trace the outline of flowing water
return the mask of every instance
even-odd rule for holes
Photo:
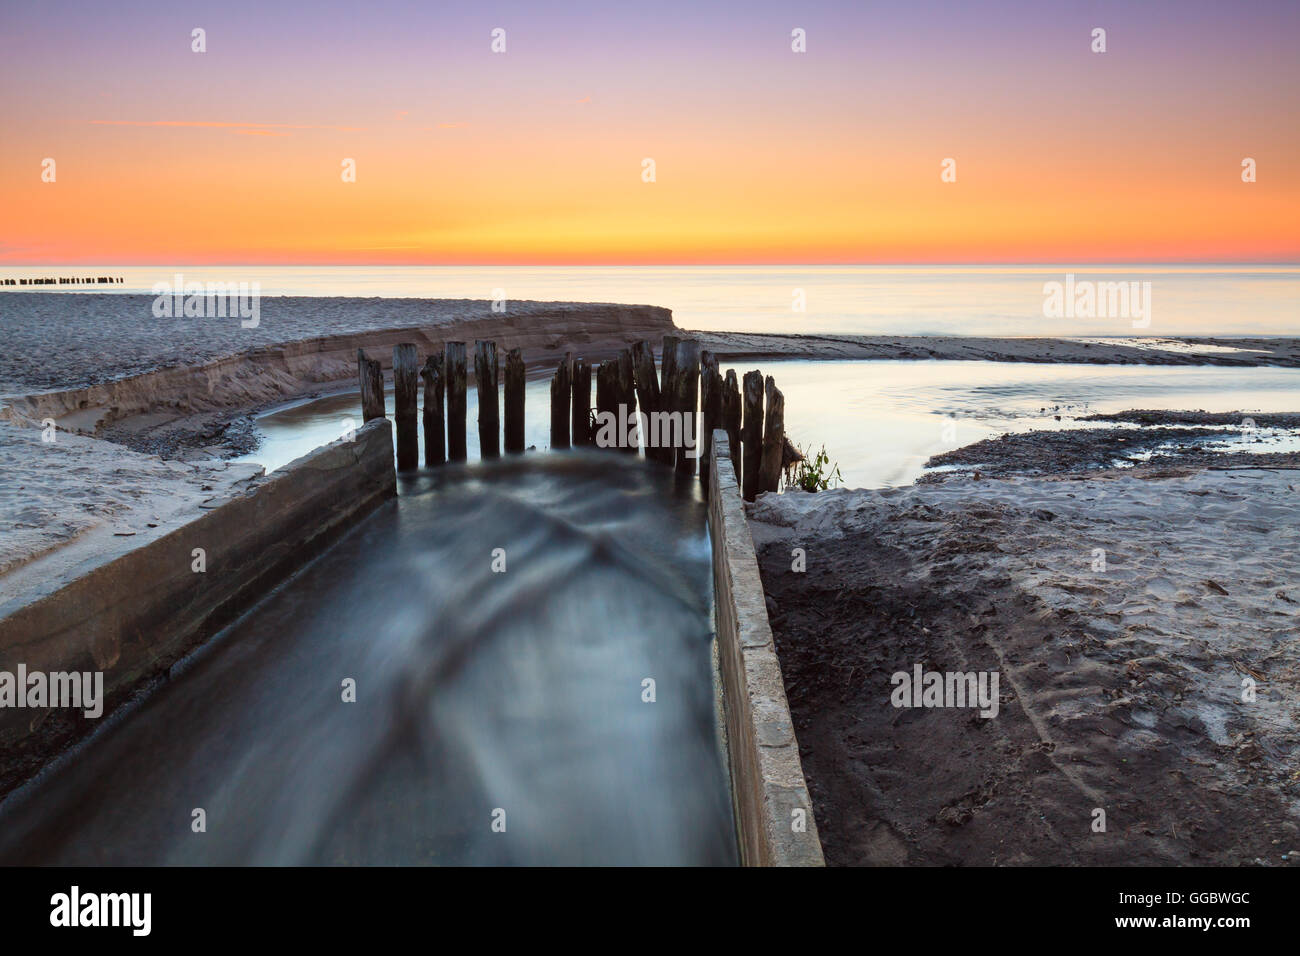
[[[452,466],[403,478],[400,498],[385,504],[208,645],[142,704],[9,800],[0,814],[0,862],[76,864],[730,864],[737,861],[729,789],[719,737],[712,663],[710,554],[697,484],[619,454],[533,454],[486,465]],[[206,833],[193,832],[193,810],[206,813]],[[355,702],[343,701],[346,680],[355,681]]]

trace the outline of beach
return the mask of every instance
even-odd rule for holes
[[[1289,445],[1300,426],[1297,413],[1139,409],[1100,413],[1083,404],[1034,409],[1035,420],[1069,425],[953,442],[898,487],[764,495],[747,507],[785,682],[827,861],[840,864],[1286,863],[1299,847],[1294,686],[1300,675],[1300,528],[1294,520],[1300,457]],[[265,478],[254,460],[262,432],[253,416],[266,409],[354,390],[357,347],[385,360],[394,342],[415,340],[425,352],[447,338],[498,338],[523,344],[532,373],[543,374],[566,351],[597,356],[667,332],[694,337],[725,360],[766,366],[782,382],[790,359],[812,359],[825,368],[1036,366],[1123,366],[1292,369],[1300,366],[1300,340],[1270,339],[1100,341],[929,336],[824,336],[681,332],[655,307],[527,303],[500,317],[484,302],[288,299],[267,301],[257,330],[226,320],[151,323],[130,318],[143,296],[27,296],[5,299],[14,345],[3,359],[6,387],[0,445],[12,481],[0,501],[6,533],[0,561],[0,595],[12,608],[256,488]],[[998,673],[1001,681],[996,718],[963,711],[894,708],[889,679],[918,665],[927,670]],[[1227,453],[1210,445],[1247,425],[1261,441]],[[54,442],[41,441],[43,414],[58,424]],[[1256,700],[1240,701],[1244,678],[1256,682]],[[793,549],[806,552],[806,570],[791,571]],[[1105,831],[1091,829],[1097,810],[1105,811]]]
[[[511,302],[498,314],[488,301],[292,296],[264,298],[257,327],[245,329],[237,318],[155,317],[151,295],[19,292],[0,298],[7,347],[0,359],[0,415],[11,485],[0,516],[7,530],[2,566],[12,569],[94,531],[113,538],[114,527],[146,531],[155,515],[194,516],[214,491],[249,479],[256,466],[226,467],[224,460],[254,454],[260,439],[253,415],[284,403],[355,390],[356,350],[362,346],[387,366],[396,341],[413,341],[425,352],[449,338],[489,338],[522,348],[530,369],[545,373],[567,351],[598,359],[639,338],[657,342],[664,333],[695,337],[721,359],[749,363],[767,359],[870,360],[909,363],[962,359],[980,364],[1194,366],[1300,368],[1300,338],[1087,340],[942,336],[836,336],[687,332],[677,329],[668,310],[652,306],[554,302]],[[1033,454],[1051,454],[1051,443],[1082,440],[1036,432],[1010,438]],[[58,424],[58,444],[47,447],[37,439],[47,418]],[[951,454],[974,463],[986,450],[974,444]],[[1150,429],[1141,434],[1153,443],[1168,436]],[[1011,447],[1003,445],[995,453],[1009,462]],[[76,468],[63,467],[75,451]]]
[[[1295,519],[1300,477],[1295,461],[1243,469],[1165,466],[993,479],[964,476],[905,488],[763,495],[748,508],[780,660],[828,863],[851,865],[1278,865],[1300,863],[1300,748],[1296,688],[1300,675],[1300,526]],[[971,709],[903,709],[891,705],[891,676],[918,666],[942,672],[999,672],[1000,712],[987,720]],[[806,551],[806,572],[791,571],[794,548]]]

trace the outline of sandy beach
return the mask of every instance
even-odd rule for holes
[[[1148,864],[1282,865],[1300,861],[1300,741],[1296,689],[1300,674],[1300,525],[1295,520],[1300,471],[1265,467],[1231,470],[1163,466],[1028,478],[982,479],[966,476],[899,489],[763,495],[749,509],[781,663],[828,864]],[[1000,672],[1002,705],[995,719],[983,719],[970,709],[902,709],[891,706],[891,675],[919,664],[928,670]],[[807,572],[792,572],[793,548],[806,549]],[[1105,810],[1105,832],[1093,832],[1097,809]]]
[[[666,332],[693,335],[722,358],[916,359],[953,358],[1006,362],[1133,364],[1204,364],[1300,367],[1300,339],[1253,339],[1100,341],[932,336],[834,336],[680,332],[665,308],[594,303],[510,302],[504,314],[494,313],[488,300],[266,297],[257,328],[244,328],[236,318],[154,317],[150,295],[6,293],[1,301],[7,349],[0,357],[0,417],[15,423],[4,430],[6,467],[14,481],[0,503],[0,521],[7,530],[0,574],[90,533],[129,521],[148,527],[150,514],[196,515],[206,487],[247,478],[246,468],[230,474],[220,460],[255,449],[258,438],[250,416],[279,402],[353,387],[356,348],[362,344],[387,363],[393,340],[415,340],[424,350],[446,338],[490,337],[522,346],[530,363],[540,368],[568,349],[595,357],[641,337],[656,340]],[[1028,456],[1057,454],[1055,447],[1072,441],[1096,452],[1099,442],[1121,443],[1123,434],[1100,431],[1090,438],[1077,432],[1012,437],[992,451],[1010,468],[1017,446]],[[932,464],[980,464],[987,449],[972,445]],[[39,425],[47,416],[58,423],[60,444],[50,450],[39,441]],[[1133,448],[1157,439],[1153,431],[1132,430]],[[75,468],[59,465],[75,449]],[[1188,438],[1206,434],[1189,426]]]

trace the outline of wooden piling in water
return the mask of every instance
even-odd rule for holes
[[[499,362],[495,342],[475,340],[475,368],[478,403],[478,427],[481,459],[500,458]]]
[[[697,409],[700,372],[700,347],[698,341],[686,340],[678,343],[676,347],[676,366],[674,374],[677,382],[676,397],[674,401],[675,411],[680,411],[682,419],[682,442],[676,454],[676,471],[685,474],[694,474],[698,449]]]
[[[606,361],[598,365],[595,370],[596,386],[596,402],[595,437],[597,447],[612,448],[616,446],[611,442],[611,436],[617,431],[603,427],[603,423],[608,421],[608,415],[616,415],[616,369],[614,361]],[[601,445],[602,437],[605,444]]]
[[[661,395],[652,347],[645,341],[639,341],[633,345],[631,352],[634,369],[634,382],[640,409],[647,424],[648,433],[642,436],[647,460],[665,461],[664,449],[650,444],[652,436],[658,431],[656,427],[656,418],[661,406]]]
[[[433,466],[443,464],[446,458],[445,445],[444,412],[444,356],[440,353],[427,356],[425,365],[420,373],[424,381],[424,391],[423,422],[426,466]]]
[[[623,349],[618,354],[613,373],[616,385],[616,414],[618,414],[618,427],[621,432],[625,421],[636,421],[637,403],[635,384],[634,362],[630,349]],[[626,453],[635,454],[640,450],[634,441],[620,447]]]
[[[589,446],[592,442],[591,419],[591,396],[592,370],[589,361],[585,359],[579,359],[573,364],[572,383],[571,426],[572,433],[571,438],[573,447]]]
[[[358,373],[362,404],[363,423],[373,419],[385,417],[385,401],[381,363],[377,360],[368,359],[362,349],[358,349]]]
[[[462,342],[447,342],[445,347],[446,365],[445,369],[447,393],[446,400],[448,456],[449,461],[465,461],[467,457],[466,434],[466,379],[467,375],[466,358],[466,344]]]
[[[721,426],[722,382],[716,357],[709,351],[701,351],[700,405],[702,426],[699,433],[700,451],[699,461],[701,481],[707,489],[709,478],[709,465],[711,453],[713,430]]]
[[[397,461],[397,470],[410,470],[418,467],[419,461],[417,418],[418,392],[418,358],[416,346],[410,343],[401,343],[393,346],[393,372],[395,399],[395,429]]]
[[[742,403],[738,380],[734,369],[729,369],[723,384],[722,401],[722,426],[727,431],[730,449],[730,454],[734,472],[738,480],[742,474],[742,448],[741,437]]]
[[[759,492],[773,492],[778,491],[784,455],[783,394],[775,385],[773,377],[767,376],[765,392],[764,433],[759,471]]]
[[[665,399],[664,410],[672,411],[671,402],[675,400],[673,393],[669,386],[669,381],[676,366],[676,350],[680,340],[678,336],[665,335],[663,339],[663,349],[661,355],[661,381],[660,390]]]
[[[753,501],[759,490],[759,471],[761,459],[763,430],[763,377],[760,371],[745,372],[743,384],[742,462],[743,466],[742,483],[742,498],[747,501]]]
[[[505,407],[504,430],[504,447],[507,454],[524,452],[525,392],[525,365],[520,348],[513,348],[507,352],[504,387],[504,403]]]
[[[570,427],[572,392],[571,376],[572,372],[571,355],[566,353],[564,360],[557,369],[551,383],[550,436],[550,447],[554,450],[570,448]]]

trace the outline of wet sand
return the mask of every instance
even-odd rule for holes
[[[1086,364],[1196,365],[1300,367],[1300,338],[1201,338],[1173,337],[1124,339],[1030,338],[959,336],[914,336],[744,333],[699,331],[684,333],[699,339],[702,348],[715,352],[721,360],[776,358],[838,359],[924,359]]]
[[[894,489],[761,496],[749,511],[787,690],[828,864],[996,865],[1283,865],[1300,861],[1300,697],[1300,522],[1296,521],[1300,473],[1280,468],[1228,470],[1154,465],[1125,470],[998,479],[964,477]],[[1000,710],[991,720],[968,708],[895,708],[890,675],[919,664],[927,671],[1000,673]],[[807,572],[792,571],[793,548],[806,549]],[[1244,682],[1254,682],[1256,699],[1243,702]],[[1105,832],[1093,832],[1098,810],[1105,811]]]

